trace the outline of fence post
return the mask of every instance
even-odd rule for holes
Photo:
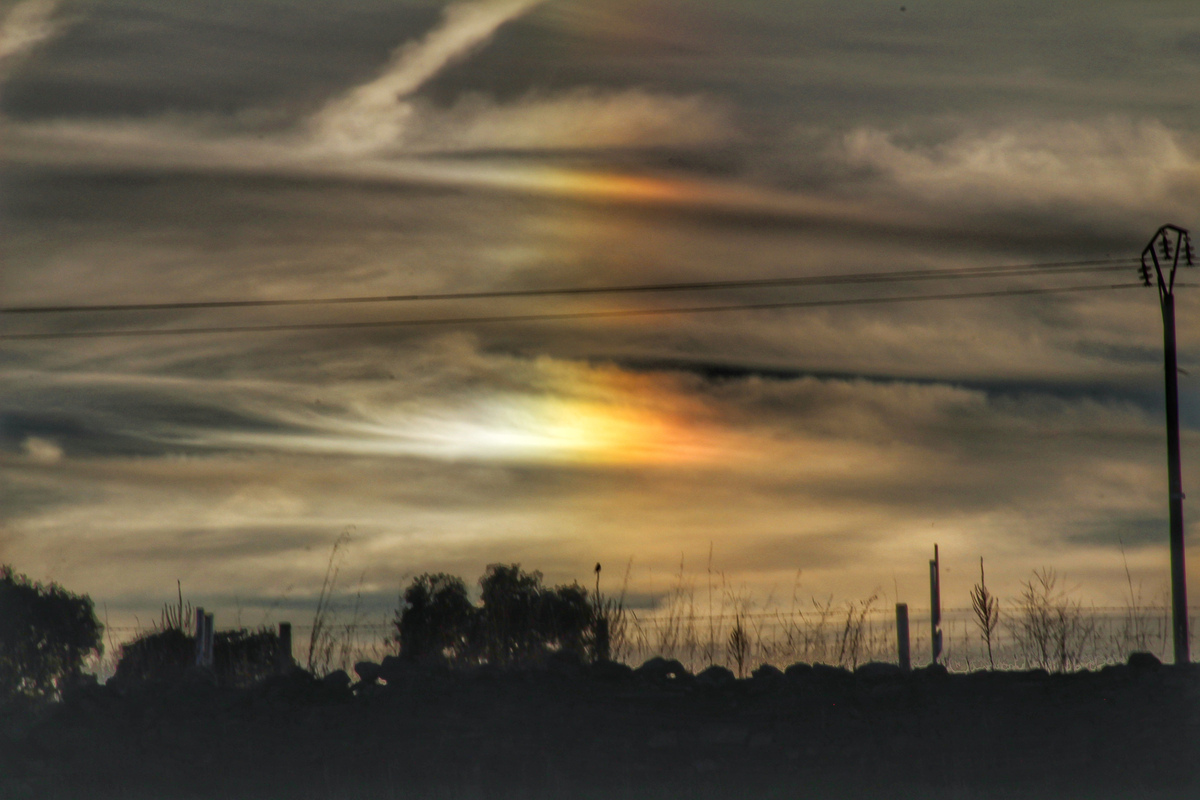
[[[207,617],[203,607],[198,607],[195,612],[196,616],[195,627],[195,664],[198,668],[204,666],[206,646],[206,638],[205,633]]]
[[[280,622],[278,628],[278,634],[276,658],[276,672],[280,674],[287,674],[293,668],[292,647],[292,625],[288,622]]]
[[[931,651],[932,657],[931,664],[938,664],[942,650],[942,643],[940,597],[940,564],[937,544],[934,546],[934,557],[930,562],[931,620]]]
[[[214,613],[206,613],[205,618],[204,643],[204,667],[211,669],[214,663]]]
[[[911,669],[908,608],[906,603],[896,603],[896,625],[898,656],[898,663],[902,670],[908,673]]]

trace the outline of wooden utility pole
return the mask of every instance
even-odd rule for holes
[[[1164,225],[1155,234],[1142,252],[1140,274],[1146,286],[1152,286],[1151,269],[1156,277],[1164,328],[1164,368],[1168,458],[1171,580],[1172,598],[1172,626],[1175,664],[1190,663],[1185,561],[1183,507],[1178,400],[1178,368],[1177,364],[1174,297],[1173,293],[1176,270],[1182,256],[1187,266],[1192,266],[1194,255],[1188,231],[1173,225]]]

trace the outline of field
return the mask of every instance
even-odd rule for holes
[[[901,674],[896,667],[874,664],[853,671],[825,666],[761,669],[744,681],[718,669],[693,676],[661,658],[634,671],[617,664],[586,666],[557,660],[538,670],[434,670],[384,663],[386,684],[350,681],[337,672],[321,681],[299,672],[242,689],[218,688],[198,676],[184,683],[95,686],[74,692],[61,703],[6,709],[0,720],[0,797],[9,798],[340,800],[354,798],[862,798],[1193,798],[1200,795],[1200,671],[1141,660],[1092,672],[1054,675],[1041,671],[956,674],[934,667]]]

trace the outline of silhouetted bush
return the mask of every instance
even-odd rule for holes
[[[134,681],[176,681],[184,679],[195,663],[196,642],[194,637],[176,626],[141,635],[123,646],[114,678],[118,683]],[[214,632],[212,678],[221,685],[232,686],[249,685],[274,673],[278,639],[275,631],[264,629],[254,632],[244,629]]]
[[[444,574],[426,574],[416,577],[404,593],[402,605],[396,620],[402,657],[408,660],[446,660],[456,664],[485,663],[503,666],[539,662],[551,653],[566,653],[585,660],[595,639],[596,611],[585,590],[576,584],[551,588],[543,586],[541,572],[524,572],[519,565],[491,564],[480,579],[481,602],[478,608],[470,603],[463,580]]]
[[[119,683],[138,680],[149,680],[172,681],[182,679],[187,669],[195,663],[195,638],[179,628],[171,627],[166,629],[140,635],[122,646],[114,678]]]
[[[25,575],[15,574],[10,566],[0,566],[0,700],[19,695],[52,696],[80,677],[85,659],[92,654],[99,655],[102,651],[101,637],[103,628],[95,616],[93,604],[89,596],[73,594],[55,584],[32,583]]]
[[[408,661],[444,660],[459,661],[467,657],[471,647],[472,632],[477,623],[477,612],[469,600],[466,587],[460,578],[442,573],[432,574],[426,573],[415,578],[403,594],[403,602],[395,621],[401,656]]]
[[[550,651],[570,652],[584,658],[584,644],[590,633],[595,615],[586,591],[577,585],[548,588],[542,586],[542,574],[537,571],[526,573],[517,565],[491,564],[480,581],[482,606],[480,611],[483,652],[489,663],[500,665],[538,661]]]

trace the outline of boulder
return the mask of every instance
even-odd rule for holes
[[[345,670],[338,669],[328,674],[321,679],[322,684],[327,687],[338,690],[344,690],[348,689],[351,683],[351,678]]]
[[[696,676],[696,685],[714,688],[722,688],[734,685],[737,680],[733,672],[724,667],[716,665],[711,665]]]
[[[886,662],[868,662],[859,666],[855,671],[855,676],[861,680],[870,681],[877,681],[903,677],[905,674],[899,665]]]
[[[851,677],[850,671],[844,667],[824,664],[814,664],[811,668],[811,674],[815,678],[830,682],[841,682]]]
[[[379,664],[368,661],[356,662],[353,668],[360,680],[364,684],[371,685],[376,683],[382,674],[382,668]]]
[[[614,661],[604,660],[593,663],[588,669],[589,674],[595,678],[607,681],[625,681],[633,676],[634,670],[626,664]]]
[[[1147,671],[1156,670],[1162,666],[1162,662],[1154,655],[1148,652],[1132,652],[1127,659],[1127,664],[1130,669],[1137,671]]]
[[[786,678],[795,680],[796,679],[806,678],[810,676],[813,670],[812,664],[798,662],[789,666],[783,671]]]
[[[764,663],[752,672],[751,678],[756,682],[772,685],[784,677],[784,673],[777,668],[769,664]]]
[[[380,665],[380,669],[377,679],[382,679],[390,684],[401,679],[412,672],[412,666],[407,662],[399,657],[390,655],[384,657]]]
[[[657,683],[665,683],[675,681],[689,681],[693,676],[686,670],[678,660],[654,657],[644,663],[633,672],[635,676]]]

